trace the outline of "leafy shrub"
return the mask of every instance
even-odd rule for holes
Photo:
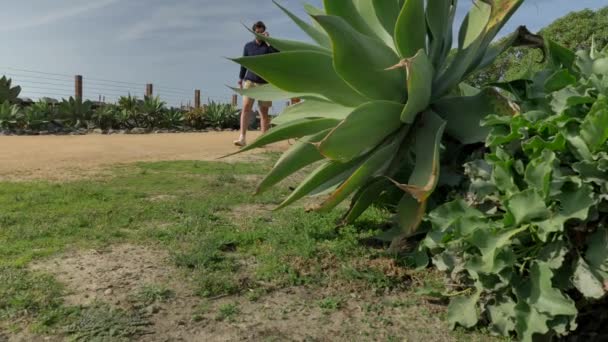
[[[231,104],[219,103],[212,101],[210,101],[205,110],[205,114],[204,118],[207,125],[215,128],[226,129],[234,129],[239,127],[240,121],[240,111]]]
[[[182,110],[178,109],[168,109],[163,111],[160,117],[158,124],[159,127],[170,129],[182,128],[184,123],[184,114]]]
[[[196,129],[202,129],[206,127],[207,123],[205,119],[205,112],[204,108],[200,107],[201,108],[193,108],[184,114],[184,119],[185,123],[189,126]]]
[[[70,126],[78,128],[92,126],[92,119],[93,113],[92,109],[93,105],[91,101],[84,101],[79,98],[70,97],[68,100],[64,99],[59,105],[58,114],[60,119],[61,119]]]
[[[461,285],[450,303],[448,317],[451,324],[472,327],[483,321],[488,321],[494,330],[503,335],[515,333],[522,341],[532,341],[535,336],[564,336],[577,329],[579,312],[607,296],[608,287],[608,50],[574,53],[549,42],[552,63],[549,68],[538,73],[533,78],[500,85],[511,92],[520,102],[523,114],[514,116],[489,116],[483,124],[491,129],[486,144],[490,150],[485,159],[469,163],[466,168],[471,184],[467,197],[444,205],[433,211],[428,218],[433,227],[422,244],[432,252],[434,264]]]
[[[11,79],[9,79],[4,75],[0,80],[0,103],[8,102],[12,104],[18,103],[19,101],[18,97],[21,91],[21,87],[17,86],[13,87]]]
[[[16,127],[18,118],[21,114],[21,110],[19,106],[10,103],[7,100],[0,105],[0,128],[5,129],[12,129]]]
[[[93,122],[97,128],[106,129],[120,128],[122,120],[121,121],[122,114],[120,109],[118,106],[110,104],[104,104],[96,109],[93,114]]]

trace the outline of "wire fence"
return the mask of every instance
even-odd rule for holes
[[[0,66],[0,74],[12,79],[13,85],[19,85],[22,89],[20,96],[34,101],[44,98],[52,98],[59,100],[75,97],[78,92],[78,86],[74,75]],[[94,77],[88,78],[85,74],[81,87],[81,93],[84,100],[99,101],[109,103],[115,103],[123,96],[131,95],[141,98],[146,94],[147,83],[132,82]],[[182,88],[153,83],[153,95],[158,96],[169,106],[173,107],[194,106],[195,89]],[[203,88],[201,97],[202,103],[212,101],[226,103],[234,102],[234,98],[230,94],[209,96]]]

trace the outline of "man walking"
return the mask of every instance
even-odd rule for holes
[[[245,96],[243,98],[243,105],[240,124],[240,136],[238,140],[234,141],[234,145],[242,147],[246,146],[246,136],[249,123],[249,115],[252,111],[254,105],[255,99]],[[275,49],[268,43],[261,41],[256,35],[256,39],[246,44],[244,50],[243,56],[256,56],[279,52]],[[238,85],[242,89],[248,89],[262,85],[267,83],[264,79],[244,67],[241,67]],[[272,105],[272,102],[266,101],[258,101],[258,105],[261,118],[261,128],[262,134],[268,130],[270,125],[269,113],[269,109]],[[253,31],[260,35],[269,36],[266,31],[266,27],[263,22],[259,21],[253,25]]]

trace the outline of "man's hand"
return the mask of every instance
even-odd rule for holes
[[[261,34],[265,36],[265,37],[269,37],[270,36],[268,32],[266,31]],[[269,46],[270,46],[270,43],[267,41],[265,41],[266,45]]]
[[[243,89],[243,80],[239,80],[238,83],[240,89]]]

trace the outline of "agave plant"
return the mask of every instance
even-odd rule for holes
[[[18,97],[21,91],[21,87],[18,86],[12,87],[12,80],[5,77],[4,75],[0,80],[0,103],[3,103],[7,101],[14,104],[18,102]]]
[[[21,108],[17,105],[12,104],[5,100],[0,106],[0,129],[11,129],[16,127],[18,118],[21,114]]]
[[[69,99],[64,99],[59,105],[59,116],[62,120],[66,121],[71,125],[75,127],[84,127],[89,126],[92,120],[92,109],[93,103],[87,100],[85,101],[79,98],[70,97]]]
[[[240,118],[239,115],[239,110],[231,104],[225,103],[219,103],[214,101],[210,101],[206,107],[205,112],[205,120],[208,125],[215,128],[228,129],[238,128]]]
[[[45,101],[40,101],[36,102],[24,109],[23,114],[20,118],[19,122],[20,128],[31,129],[36,130],[41,129],[52,120],[54,119],[54,108]]]
[[[352,196],[352,203],[344,222],[353,222],[386,190],[396,186],[404,191],[397,208],[398,229],[394,231],[393,242],[416,232],[426,211],[429,198],[439,182],[441,143],[445,135],[467,145],[483,141],[488,132],[478,124],[488,114],[513,114],[518,110],[494,88],[477,89],[461,84],[468,75],[490,64],[501,53],[510,46],[527,44],[528,31],[522,26],[500,45],[491,45],[495,36],[524,0],[475,0],[460,29],[456,50],[452,51],[453,42],[452,31],[458,0],[324,0],[324,9],[304,6],[312,19],[311,25],[275,2],[290,18],[314,40],[315,44],[257,36],[273,45],[282,52],[268,55],[232,59],[265,78],[270,84],[247,90],[235,90],[240,93],[261,100],[275,100],[295,97],[305,99],[300,103],[289,107],[274,121],[275,127],[242,151],[293,138],[300,139],[282,157],[259,186],[257,192],[261,193],[301,169],[316,162],[321,163],[278,208],[283,208],[306,196],[323,194],[328,196],[313,209],[322,212],[331,210]]]

